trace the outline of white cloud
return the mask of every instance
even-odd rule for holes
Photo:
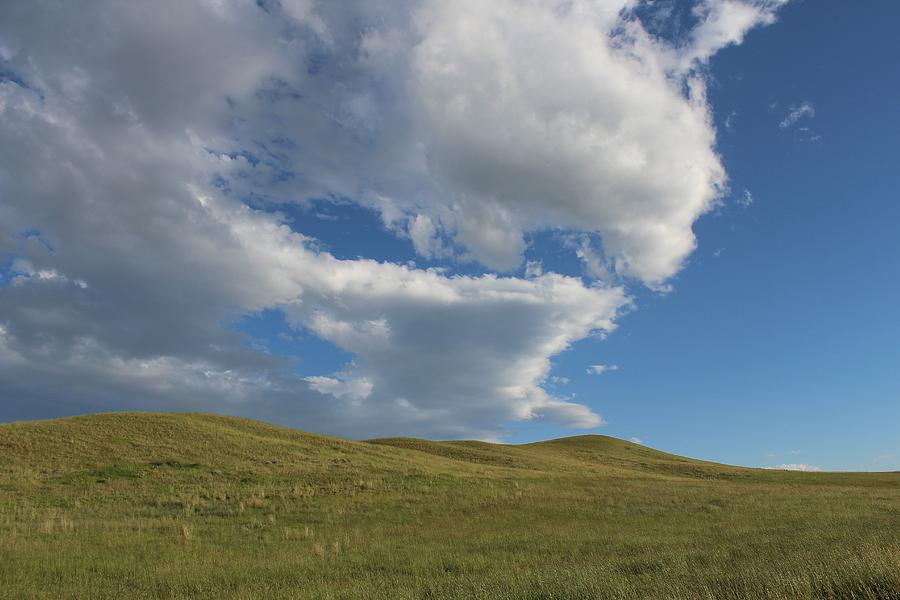
[[[588,236],[584,235],[576,242],[576,255],[582,262],[584,269],[588,276],[598,281],[605,282],[609,282],[614,281],[614,277],[610,263],[594,246]]]
[[[586,287],[580,280],[549,273],[525,279],[495,277],[449,277],[437,272],[366,260],[340,260],[315,248],[272,215],[252,210],[204,184],[219,169],[241,161],[207,153],[202,142],[142,130],[87,129],[79,110],[104,108],[55,102],[51,87],[23,116],[21,107],[35,96],[29,90],[8,86],[1,131],[9,169],[28,157],[35,172],[56,174],[54,179],[2,177],[14,218],[3,222],[10,240],[18,230],[35,225],[60,248],[54,254],[39,243],[25,239],[18,248],[21,270],[35,275],[0,294],[4,318],[4,353],[17,358],[4,363],[3,386],[29,398],[50,388],[76,399],[97,395],[94,386],[120,393],[92,404],[212,407],[262,416],[274,413],[304,427],[367,435],[379,432],[491,437],[501,433],[500,424],[518,419],[550,419],[571,427],[597,427],[603,420],[588,408],[554,397],[541,387],[550,369],[549,358],[595,330],[611,331],[617,310],[629,301],[621,288]],[[355,355],[355,365],[345,372],[298,379],[281,373],[277,359],[244,349],[218,324],[236,313],[280,308],[295,327],[310,330]],[[42,277],[39,273],[71,273],[91,284],[82,289],[60,275]],[[86,144],[105,157],[104,162],[83,151]],[[50,168],[61,162],[72,166],[69,171]],[[121,236],[100,235],[99,231],[127,233]]]
[[[525,269],[525,277],[529,278],[542,276],[544,272],[543,267],[540,261],[527,261]]]
[[[339,399],[349,398],[355,400],[366,400],[371,394],[374,386],[371,381],[365,378],[341,378],[321,376],[311,376],[303,379],[315,390],[324,394],[329,394]]]
[[[595,411],[544,391],[552,357],[585,336],[610,331],[629,296],[595,268],[596,284],[531,268],[524,279],[491,275],[468,277],[369,260],[338,260],[274,215],[247,207],[330,197],[366,204],[427,259],[457,253],[501,270],[520,264],[527,231],[559,226],[592,234],[594,255],[612,270],[660,288],[696,246],[691,226],[724,189],[726,177],[718,156],[702,80],[692,69],[724,43],[737,43],[751,24],[766,22],[774,4],[750,3],[757,17],[706,1],[704,27],[691,46],[677,50],[650,36],[625,11],[627,0],[556,2],[529,0],[282,2],[199,1],[140,4],[104,1],[78,6],[38,1],[0,4],[0,34],[5,69],[18,75],[0,82],[0,253],[21,259],[20,283],[0,289],[0,381],[5,399],[0,415],[134,407],[219,409],[352,436],[388,433],[492,437],[503,434],[502,423],[543,418],[576,428],[602,424]],[[311,331],[354,356],[340,372],[297,377],[284,360],[253,348],[225,323],[265,309],[281,310],[294,328]]]
[[[279,163],[303,174],[289,185],[269,185],[269,195],[283,199],[333,195],[362,201],[383,212],[385,222],[408,233],[419,253],[426,258],[453,253],[502,271],[518,268],[527,245],[523,233],[553,226],[594,234],[611,269],[657,287],[677,272],[696,244],[691,226],[725,191],[726,175],[714,148],[715,134],[699,68],[718,48],[739,42],[751,27],[772,22],[780,1],[704,0],[696,8],[701,24],[686,44],[670,45],[649,35],[631,15],[629,0],[577,1],[498,0],[494,2],[421,0],[391,7],[389,3],[317,3],[302,12],[317,18],[310,28],[328,41],[318,43],[314,73],[283,75],[292,83],[260,112],[243,121],[244,138],[257,140],[260,130],[278,122],[278,136],[301,135],[305,143],[278,147]],[[270,168],[263,163],[250,180],[259,184]]]
[[[742,195],[739,196],[737,201],[740,206],[746,208],[750,207],[754,202],[754,198],[750,190],[745,189]]]
[[[823,470],[821,468],[816,466],[804,464],[796,463],[790,463],[788,464],[783,464],[775,466],[768,468],[775,470],[799,471],[810,472],[820,472]]]
[[[430,217],[420,214],[410,218],[408,226],[408,232],[413,244],[415,251],[420,255],[426,258],[438,258],[451,255],[451,252],[444,245],[438,232],[436,227]]]
[[[813,118],[815,115],[815,109],[813,104],[807,100],[798,105],[792,105],[789,112],[780,123],[779,126],[781,129],[785,129],[789,128],[795,124],[800,120],[804,118]]]
[[[694,7],[694,14],[701,19],[700,25],[693,31],[693,43],[682,52],[681,60],[683,69],[694,62],[705,62],[720,49],[731,45],[740,44],[748,32],[757,26],[770,24],[775,21],[777,10],[789,0],[703,0]]]
[[[629,438],[629,441],[635,444],[643,445],[644,443],[642,439],[637,437],[633,437]]]
[[[620,368],[616,365],[606,365],[598,364],[589,366],[585,371],[589,374],[600,375],[610,371],[615,371]]]
[[[306,240],[269,216],[212,194],[197,202],[185,195],[172,219],[170,238],[153,252],[166,264],[176,264],[186,242],[193,246],[192,264],[160,272],[156,261],[135,262],[132,254],[111,253],[98,266],[88,258],[108,251],[108,239],[89,239],[76,205],[63,212],[68,227],[53,234],[73,249],[61,256],[36,252],[35,259],[62,262],[86,274],[94,293],[115,301],[115,313],[88,314],[90,296],[64,292],[60,298],[75,298],[75,303],[55,320],[29,309],[43,303],[53,311],[65,281],[48,277],[21,287],[21,296],[4,295],[9,304],[7,346],[44,385],[62,367],[70,377],[142,388],[145,394],[180,396],[185,403],[209,406],[208,397],[219,394],[222,407],[267,415],[269,396],[305,427],[333,428],[345,433],[418,433],[431,435],[495,437],[502,422],[527,419],[549,419],[568,427],[596,427],[604,421],[589,408],[554,397],[541,387],[551,367],[549,358],[595,330],[611,331],[617,311],[629,301],[621,288],[586,287],[580,280],[551,273],[524,279],[494,277],[447,277],[442,273],[367,260],[340,260],[305,245]],[[236,305],[246,310],[280,308],[295,327],[310,330],[356,356],[354,365],[344,372],[293,380],[244,354],[241,366],[228,367],[231,357],[214,349],[225,341],[213,326]],[[126,221],[134,216],[120,207],[114,227],[131,227],[128,244],[151,244],[163,231],[141,229]],[[117,198],[104,187],[121,183],[114,172],[109,179],[92,178],[92,201],[112,210]],[[169,289],[185,290],[195,278],[189,304],[170,302]],[[142,286],[139,301],[119,282],[125,279]],[[165,344],[178,340],[179,335],[192,336],[170,350],[177,355],[165,354]],[[157,220],[167,218],[154,205],[143,210]],[[284,408],[291,394],[300,402],[316,403]],[[325,402],[306,389],[333,397],[337,402]],[[190,223],[189,230],[175,228],[176,223]],[[41,336],[33,342],[29,339],[36,329]],[[56,357],[46,362],[48,347]]]
[[[737,111],[732,110],[727,116],[724,123],[725,128],[729,131],[734,131],[734,123],[738,116]]]
[[[690,225],[709,208],[725,184],[724,172],[713,148],[715,138],[701,84],[697,81],[689,98],[681,94],[682,79],[667,76],[660,46],[649,41],[634,20],[626,23],[630,36],[613,37],[610,31],[624,24],[617,16],[626,3],[569,3],[567,8],[544,2],[503,0],[425,3],[416,20],[422,41],[415,49],[410,67],[419,135],[426,141],[428,174],[436,188],[429,207],[445,227],[482,262],[495,269],[512,269],[521,261],[523,231],[554,226],[597,232],[617,271],[656,285],[676,272],[696,243]]]
[[[370,261],[339,261],[321,254],[307,264],[308,275],[303,302],[290,302],[282,306],[290,322],[299,327],[307,327],[356,356],[355,365],[347,376],[349,382],[361,377],[373,385],[369,405],[358,410],[371,413],[374,420],[399,411],[392,419],[403,419],[402,410],[417,419],[428,419],[446,435],[459,435],[457,419],[465,419],[470,430],[488,423],[539,418],[553,420],[572,427],[592,427],[603,423],[599,416],[584,407],[552,396],[541,387],[550,370],[550,357],[566,349],[570,343],[596,330],[611,330],[616,312],[629,302],[621,289],[585,287],[579,280],[549,273],[529,279],[487,277],[446,277],[438,273]]]

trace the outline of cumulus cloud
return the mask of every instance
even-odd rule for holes
[[[414,406],[420,418],[436,421],[451,408],[485,420],[547,418],[575,427],[589,427],[601,424],[598,416],[578,405],[554,398],[541,387],[551,371],[549,357],[563,351],[571,342],[593,332],[611,330],[616,311],[628,302],[621,288],[587,288],[577,279],[549,273],[529,279],[488,277],[446,277],[433,271],[418,271],[399,266],[363,261],[348,263],[321,258],[323,270],[315,288],[303,301],[282,306],[290,322],[308,328],[357,356],[352,376],[371,382],[377,395],[404,409]]]
[[[524,246],[521,232],[553,226],[598,232],[617,271],[654,284],[674,274],[696,243],[690,225],[709,208],[724,184],[724,172],[713,148],[715,138],[700,85],[687,97],[681,93],[683,79],[668,76],[657,46],[646,39],[635,22],[628,22],[630,37],[612,35],[612,29],[624,25],[618,16],[627,3],[606,2],[595,12],[593,3],[501,2],[430,3],[420,13],[417,26],[423,39],[412,54],[413,96],[421,135],[428,149],[427,169],[436,188],[429,208],[479,262],[500,270],[518,266]]]
[[[520,265],[527,231],[560,226],[595,236],[582,258],[657,288],[677,271],[696,243],[690,227],[724,189],[725,174],[718,157],[702,79],[693,70],[721,46],[738,42],[752,25],[768,22],[777,3],[742,2],[755,18],[724,2],[705,2],[693,43],[677,48],[648,34],[628,11],[631,1],[540,2],[536,0],[365,2],[199,0],[149,5],[104,1],[78,6],[38,0],[0,4],[0,251],[13,278],[0,292],[0,418],[118,408],[223,410],[336,433],[496,437],[511,420],[544,419],[574,427],[595,427],[603,421],[593,410],[545,391],[552,357],[585,336],[610,331],[630,299],[612,275],[589,283],[532,267],[524,279],[490,274],[469,277],[363,259],[341,261],[272,210],[286,203],[332,198],[369,205],[424,258],[470,258],[502,272]],[[293,328],[312,332],[354,355],[340,372],[298,377],[287,360],[262,351],[229,326],[236,318],[267,309],[281,311]]]
[[[306,41],[315,51],[314,68],[282,75],[281,83],[267,95],[265,109],[242,113],[241,138],[256,145],[267,128],[279,133],[262,149],[268,156],[246,174],[258,186],[277,168],[296,174],[288,185],[268,183],[268,196],[281,199],[326,196],[349,197],[378,209],[392,229],[405,232],[423,258],[454,255],[502,271],[514,270],[522,263],[526,232],[550,227],[575,229],[596,235],[605,258],[615,272],[657,287],[678,271],[696,244],[691,226],[725,190],[726,174],[714,149],[715,133],[699,69],[719,48],[740,42],[752,27],[772,22],[781,1],[707,0],[696,5],[697,26],[686,40],[671,42],[650,35],[629,11],[635,3],[625,0],[588,1],[516,0],[442,2],[422,0],[392,6],[381,3],[304,3],[303,16],[316,15]],[[284,136],[302,135],[306,143],[284,144]]]
[[[789,128],[795,124],[800,120],[804,118],[811,118],[815,116],[815,109],[813,104],[807,100],[798,105],[792,105],[789,110],[790,111],[779,124],[780,129],[785,129]]]
[[[59,248],[52,253],[41,243],[24,244],[16,250],[26,256],[32,276],[2,291],[7,389],[54,387],[55,393],[86,397],[94,385],[130,391],[126,398],[105,400],[117,406],[143,406],[169,396],[160,406],[210,407],[261,415],[285,410],[301,426],[334,427],[343,432],[414,431],[436,435],[496,435],[496,425],[510,420],[543,418],[574,427],[598,426],[602,419],[587,408],[554,398],[540,387],[550,371],[549,357],[595,330],[611,330],[617,310],[629,301],[621,288],[586,287],[580,280],[549,273],[533,278],[459,277],[368,260],[343,261],[317,250],[271,214],[253,210],[210,189],[198,194],[204,178],[224,159],[191,145],[165,144],[158,154],[148,150],[163,140],[142,135],[131,141],[133,151],[143,151],[142,172],[108,154],[102,167],[77,152],[93,132],[79,130],[79,120],[62,109],[51,114],[31,113],[33,134],[17,139],[32,156],[75,165],[73,172],[61,172],[48,197],[10,185],[3,190],[22,201],[40,199],[55,207],[54,218],[40,221],[41,232]],[[307,329],[357,356],[355,364],[348,372],[297,379],[284,374],[276,358],[246,349],[220,322],[232,314],[272,307],[282,309],[294,327]],[[56,136],[58,123],[79,131],[74,147]],[[148,203],[122,207],[122,196],[144,199]],[[67,204],[64,200],[72,189],[84,195]],[[76,273],[82,287],[58,273]],[[47,184],[24,179],[17,184],[27,186]],[[82,198],[90,200],[93,209],[86,212]]]
[[[819,467],[815,466],[806,464],[796,463],[790,463],[788,464],[783,464],[775,466],[768,468],[775,470],[797,471],[810,472],[820,472],[823,470]]]
[[[245,161],[210,151],[195,136],[146,128],[135,113],[117,122],[118,105],[67,99],[48,77],[35,90],[10,82],[3,83],[3,152],[4,240],[18,256],[15,283],[1,290],[4,395],[45,406],[49,396],[66,397],[77,410],[112,408],[210,408],[289,420],[296,425],[360,434],[411,432],[436,435],[497,435],[499,424],[516,419],[550,419],[572,427],[592,427],[603,421],[589,409],[554,397],[541,387],[550,370],[549,357],[595,330],[611,330],[617,310],[629,301],[621,288],[585,286],[580,280],[549,273],[522,280],[494,276],[450,277],[431,271],[365,260],[343,261],[319,250],[272,214],[251,209],[207,183],[217,174]],[[291,377],[278,358],[246,348],[239,336],[221,325],[229,317],[266,308],[280,308],[296,327],[310,330],[357,356],[348,372],[303,378]],[[84,111],[105,111],[107,117],[87,126]],[[21,230],[37,227],[41,237],[18,235]],[[8,402],[4,411],[25,410]]]

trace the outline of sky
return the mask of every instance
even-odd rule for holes
[[[166,4],[29,0],[0,4],[0,422],[122,410],[221,412],[354,439],[393,435],[517,443],[587,433],[612,435],[678,454],[748,466],[833,470],[900,470],[900,326],[899,161],[900,40],[895,34],[900,4],[883,0],[852,3],[835,0],[346,0],[201,0]]]

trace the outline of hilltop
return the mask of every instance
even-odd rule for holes
[[[438,442],[407,438],[352,441],[217,415],[119,413],[0,425],[0,596],[15,598],[256,598],[873,598],[900,598],[900,474],[794,473],[734,467],[675,456],[611,437],[590,435],[522,445],[505,445],[471,441]]]

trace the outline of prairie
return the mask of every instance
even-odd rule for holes
[[[524,445],[429,441],[405,438],[355,441],[317,435],[241,419],[214,415],[119,413],[0,425],[0,597],[16,599],[61,598],[329,598],[587,599],[602,598],[679,599],[900,599],[900,473],[799,473],[734,467],[680,457],[605,436],[582,436]]]

